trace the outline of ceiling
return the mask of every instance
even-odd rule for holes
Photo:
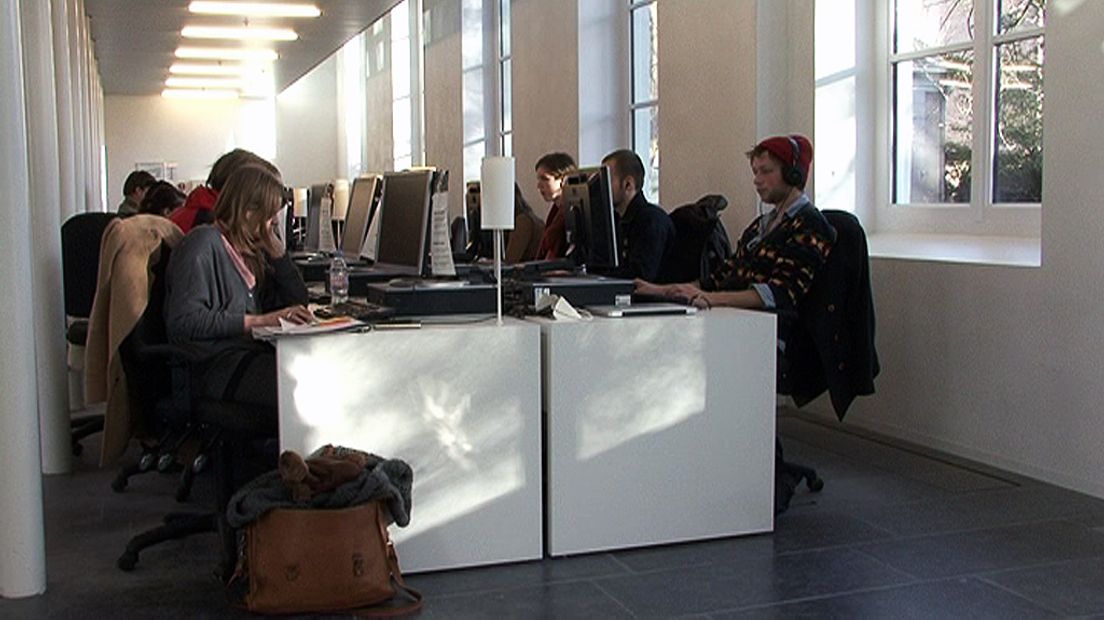
[[[190,14],[188,10],[189,0],[85,0],[85,9],[91,20],[91,32],[105,95],[155,95],[161,92],[177,47],[182,44],[181,29],[188,24],[241,26],[241,17]],[[274,63],[275,91],[280,92],[315,67],[396,4],[400,0],[303,0],[318,6],[323,15],[312,19],[281,19],[252,21],[256,25],[276,25],[294,28],[300,37],[297,41],[274,43],[280,58]],[[209,47],[238,47],[239,43],[192,39],[186,45]]]

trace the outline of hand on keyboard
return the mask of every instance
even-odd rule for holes
[[[351,301],[321,307],[315,310],[315,315],[320,318],[325,319],[341,316],[347,316],[365,322],[374,322],[384,320],[391,317],[394,313],[393,308],[364,301]]]

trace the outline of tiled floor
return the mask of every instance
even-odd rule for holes
[[[449,618],[790,617],[967,618],[1104,617],[1104,501],[994,469],[836,425],[825,425],[800,415],[785,414],[778,423],[789,458],[816,466],[827,482],[822,494],[797,493],[790,511],[778,520],[774,534],[415,576],[409,580],[426,595],[425,616]],[[174,507],[172,480],[155,476],[136,480],[124,495],[113,494],[108,486],[113,473],[82,465],[74,475],[46,479],[49,585],[45,596],[17,601],[0,600],[0,618],[91,617],[162,618],[244,616],[228,607],[213,576],[215,537],[206,534],[148,550],[134,573],[122,573],[113,566],[129,535],[155,524],[160,515]]]

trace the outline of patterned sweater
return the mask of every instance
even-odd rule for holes
[[[809,291],[815,272],[825,263],[836,233],[820,212],[804,196],[784,213],[782,221],[772,230],[763,235],[772,213],[764,214],[755,220],[745,229],[731,257],[702,282],[704,290],[733,290],[756,289],[764,299],[765,306],[789,312],[796,312],[798,302]]]

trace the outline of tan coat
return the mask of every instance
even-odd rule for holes
[[[147,305],[151,285],[150,270],[160,260],[162,240],[174,248],[184,236],[175,223],[163,217],[142,214],[109,222],[102,239],[96,291],[90,318],[85,354],[85,396],[88,403],[107,401],[101,457],[101,466],[115,461],[126,451],[134,425],[129,410],[126,382],[118,352],[120,346],[136,325]]]

